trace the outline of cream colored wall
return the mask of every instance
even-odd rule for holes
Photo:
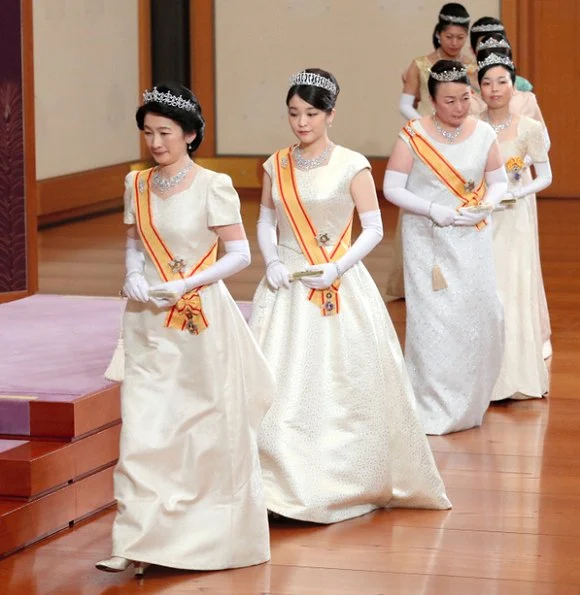
[[[220,155],[268,154],[294,140],[289,131],[286,118],[285,97],[289,75],[306,67],[320,67],[331,71],[338,79],[341,89],[333,131],[333,140],[371,156],[387,156],[403,120],[397,111],[401,88],[401,75],[413,57],[432,51],[431,36],[442,2],[435,0],[215,0],[216,54],[217,150]],[[474,20],[482,16],[499,16],[500,0],[468,0],[465,5]]]
[[[139,158],[139,134],[135,125],[134,114],[139,99],[138,78],[138,0],[33,0],[36,139],[36,170],[38,180],[115,164]]]

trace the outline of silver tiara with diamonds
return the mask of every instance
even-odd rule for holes
[[[143,92],[143,102],[146,104],[153,102],[166,105],[193,112],[196,111],[196,107],[194,103],[189,100],[185,99],[181,96],[177,96],[168,91],[164,92],[159,91],[155,86],[152,90],[147,90]]]
[[[505,30],[504,26],[500,23],[496,23],[494,24],[484,24],[472,26],[470,31],[474,33],[504,32]]]
[[[481,42],[476,46],[476,52],[481,51],[479,50],[500,48],[511,49],[510,45],[505,39],[497,40],[493,38],[490,38]]]
[[[429,72],[430,76],[434,79],[440,82],[451,82],[459,80],[467,76],[467,70],[464,68],[459,69],[455,67],[451,68],[453,69],[443,71],[438,73],[431,70]]]
[[[514,70],[514,64],[512,60],[508,57],[504,55],[500,55],[492,53],[484,60],[478,62],[479,70],[487,66],[496,65],[501,65],[506,66]]]
[[[464,25],[469,23],[470,19],[470,16],[464,17],[457,16],[451,15],[447,15],[443,13],[439,13],[439,20],[445,21],[454,24]]]
[[[335,95],[337,94],[337,86],[329,79],[319,74],[302,71],[292,76],[289,81],[290,87],[297,85],[315,86],[326,90]]]

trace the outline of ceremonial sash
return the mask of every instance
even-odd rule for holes
[[[135,179],[136,215],[136,223],[143,243],[161,278],[165,282],[189,277],[196,273],[204,270],[216,262],[218,243],[217,240],[206,253],[189,271],[185,271],[185,262],[173,254],[158,232],[152,220],[149,186],[153,168],[136,173]],[[164,323],[165,327],[180,330],[187,330],[191,333],[196,335],[205,330],[209,324],[203,311],[199,290],[203,287],[197,287],[182,296],[178,302],[170,309]]]
[[[423,136],[413,127],[413,120],[410,120],[402,130],[408,139],[413,150],[425,165],[430,168],[442,183],[462,201],[460,207],[478,206],[484,198],[486,187],[484,178],[477,186],[473,180],[466,180],[442,154]],[[482,221],[475,226],[479,231],[488,224],[484,221]]]
[[[334,247],[329,253],[323,243],[331,241],[327,234],[319,234],[313,222],[309,216],[299,194],[295,176],[291,147],[276,152],[275,159],[277,184],[282,203],[294,234],[303,254],[311,265],[318,265],[332,262],[342,257],[350,247],[353,220],[352,215]],[[340,302],[339,297],[340,277],[330,287],[322,290],[311,289],[308,295],[308,300],[319,306],[323,316],[331,316],[340,313]]]

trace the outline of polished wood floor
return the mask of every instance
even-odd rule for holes
[[[113,512],[109,510],[0,562],[0,593],[14,595],[50,594],[185,593],[306,595],[457,594],[580,595],[580,257],[577,244],[580,233],[580,200],[544,200],[539,203],[544,273],[553,325],[552,389],[548,399],[492,405],[481,428],[430,440],[454,507],[449,513],[414,510],[380,511],[352,521],[326,527],[283,522],[272,526],[272,562],[258,567],[214,573],[196,573],[154,568],[140,582],[128,572],[113,576],[94,570],[93,562],[109,554]],[[123,268],[123,227],[119,213],[42,231],[40,255],[40,291],[69,294],[115,295],[121,285]],[[252,266],[227,284],[236,299],[249,299],[262,272],[261,260],[256,252]],[[380,287],[390,250],[389,236],[366,262]],[[394,302],[388,308],[400,332],[404,318],[404,302]],[[245,202],[244,217],[251,237],[257,213],[255,204]],[[396,213],[387,206],[383,214],[387,229],[392,232]]]

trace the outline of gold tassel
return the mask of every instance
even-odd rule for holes
[[[433,291],[439,291],[447,288],[448,285],[444,276],[439,266],[435,264],[432,270],[432,283]]]

